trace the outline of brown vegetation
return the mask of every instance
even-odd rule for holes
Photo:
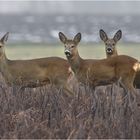
[[[0,83],[0,110],[1,114],[0,121],[0,138],[30,138],[35,139],[42,138],[60,138],[58,139],[67,138],[71,139],[74,138],[113,138],[140,138],[140,108],[137,106],[133,106],[133,108],[129,108],[127,100],[123,101],[122,102],[121,97],[123,90],[114,85],[111,90],[111,86],[103,87],[98,87],[95,91],[91,91],[88,87],[76,87],[80,90],[75,89],[74,96],[72,97],[66,96],[62,89],[56,89],[55,86],[51,85],[47,87],[43,87],[34,89],[25,89],[24,91],[20,91],[18,87],[14,87],[10,88],[6,87],[3,83]]]

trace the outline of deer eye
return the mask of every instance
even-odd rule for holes
[[[74,44],[73,46],[70,47],[73,48],[74,48]]]
[[[115,46],[114,42],[112,45]]]
[[[108,45],[106,42],[105,45]]]

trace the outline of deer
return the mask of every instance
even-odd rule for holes
[[[121,79],[120,83],[121,83],[124,88],[131,93],[132,97],[134,97],[134,101],[135,100],[136,94],[135,89],[133,85],[133,83],[135,76],[136,72],[140,70],[140,65],[139,61],[134,58],[131,57],[126,55],[118,55],[113,57],[102,59],[84,59],[80,57],[78,50],[78,48],[77,48],[82,36],[81,33],[77,33],[73,39],[70,39],[65,36],[64,33],[60,32],[59,33],[59,37],[60,41],[64,44],[64,48],[65,48],[64,52],[69,63],[73,72],[74,72],[76,79],[77,77],[78,82],[83,84],[86,85],[88,81],[89,88],[95,89],[96,86],[106,85],[114,83]]]
[[[7,42],[9,34],[9,32],[7,32],[0,40],[0,71],[5,81],[8,86],[19,86],[23,89],[28,88],[34,88],[44,86],[49,84],[53,84],[57,87],[62,87],[62,88],[70,93],[72,93],[72,92],[67,85],[69,78],[71,78],[73,74],[67,61],[67,60],[64,59],[59,57],[50,57],[34,59],[26,60],[11,60],[6,57],[5,50],[5,43]]]
[[[101,28],[99,32],[101,40],[104,42],[105,46],[106,57],[108,58],[113,57],[118,55],[117,49],[116,46],[117,42],[121,39],[122,35],[122,31],[120,30],[118,30],[115,34],[113,38],[109,38],[105,31],[102,29]],[[134,81],[134,86],[139,89],[140,87],[140,71],[136,72],[136,75]]]

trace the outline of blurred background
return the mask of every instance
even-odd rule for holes
[[[91,58],[101,58],[105,57],[104,45],[101,41],[99,37],[99,31],[101,28],[105,30],[109,37],[113,37],[113,36],[117,30],[121,29],[123,34],[121,41],[118,44],[118,50],[120,54],[127,54],[135,57],[140,59],[140,1],[0,1],[0,36],[4,35],[7,30],[10,34],[6,49],[7,56],[13,59],[23,59],[50,56],[60,56],[65,58],[63,51],[64,51],[63,44],[61,44],[58,38],[58,32],[60,31],[65,33],[69,38],[73,38],[74,35],[78,32],[82,32],[82,41],[79,50],[82,57]]]

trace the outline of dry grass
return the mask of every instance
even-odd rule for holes
[[[140,111],[139,107],[135,106],[130,108],[127,100],[122,102],[121,98],[120,98],[123,91],[114,85],[111,91],[111,86],[97,88],[94,93],[88,88],[84,87],[80,87],[79,90],[73,92],[76,94],[72,97],[69,97],[61,90],[56,89],[54,86],[51,86],[34,89],[27,89],[24,91],[20,91],[18,87],[7,88],[2,82],[0,85],[0,110],[1,114],[0,121],[0,138],[20,138],[24,139],[28,138],[37,139],[53,138],[57,139],[68,138],[68,139],[75,138],[85,138],[83,139],[92,138],[140,138]]]

